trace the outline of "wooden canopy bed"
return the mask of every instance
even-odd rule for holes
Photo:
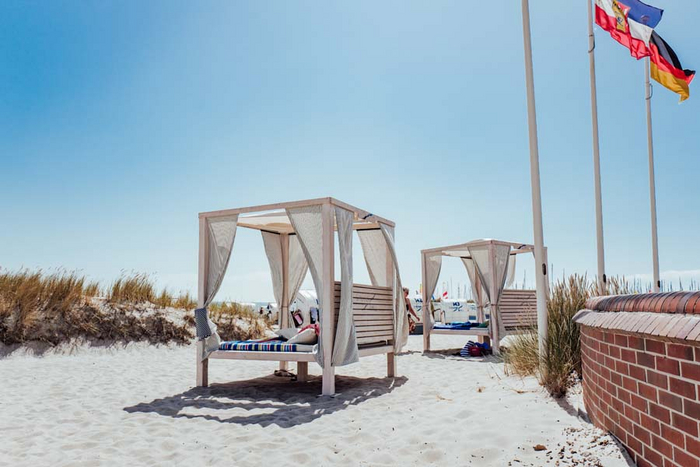
[[[197,386],[208,386],[208,359],[259,360],[279,362],[280,368],[286,369],[287,362],[297,362],[297,379],[304,382],[308,376],[308,362],[314,362],[322,366],[322,395],[332,395],[335,391],[335,367],[357,362],[362,357],[379,354],[387,355],[387,376],[394,377],[396,369],[395,354],[405,345],[408,329],[394,247],[394,222],[332,198],[314,199],[199,213],[199,253],[198,308],[195,312],[197,324]],[[270,265],[279,312],[280,328],[288,328],[290,321],[289,309],[308,269],[312,276],[320,305],[318,344],[311,346],[275,344],[221,343],[213,323],[208,319],[206,307],[211,303],[220,285],[231,255],[237,227],[243,227],[261,231]],[[352,279],[352,235],[359,236],[372,284],[355,284]],[[238,347],[251,347],[256,350],[225,350]],[[340,263],[340,273],[336,275],[336,262]],[[340,260],[335,262],[336,246]]]

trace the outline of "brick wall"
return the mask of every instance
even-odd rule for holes
[[[591,309],[580,312],[575,319],[580,324],[583,376],[584,402],[589,416],[596,425],[613,433],[627,449],[633,459],[641,466],[661,466],[700,467],[700,341],[700,316],[684,313],[609,311],[595,302],[588,302]]]

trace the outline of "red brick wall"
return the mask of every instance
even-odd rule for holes
[[[613,433],[625,446],[634,460],[641,466],[661,466],[700,467],[700,447],[699,430],[700,410],[700,348],[680,340],[663,340],[640,334],[633,335],[582,325],[581,331],[584,401],[590,418],[596,425]]]

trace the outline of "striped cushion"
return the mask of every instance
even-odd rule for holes
[[[251,351],[263,351],[286,352],[297,352],[298,344],[287,344],[285,341],[277,340],[267,341],[263,342],[257,341],[225,341],[220,344],[219,350]]]

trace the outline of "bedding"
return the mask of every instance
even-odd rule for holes
[[[301,331],[292,338],[288,339],[287,344],[303,344],[312,345],[317,343],[318,339],[315,330],[311,328]]]

